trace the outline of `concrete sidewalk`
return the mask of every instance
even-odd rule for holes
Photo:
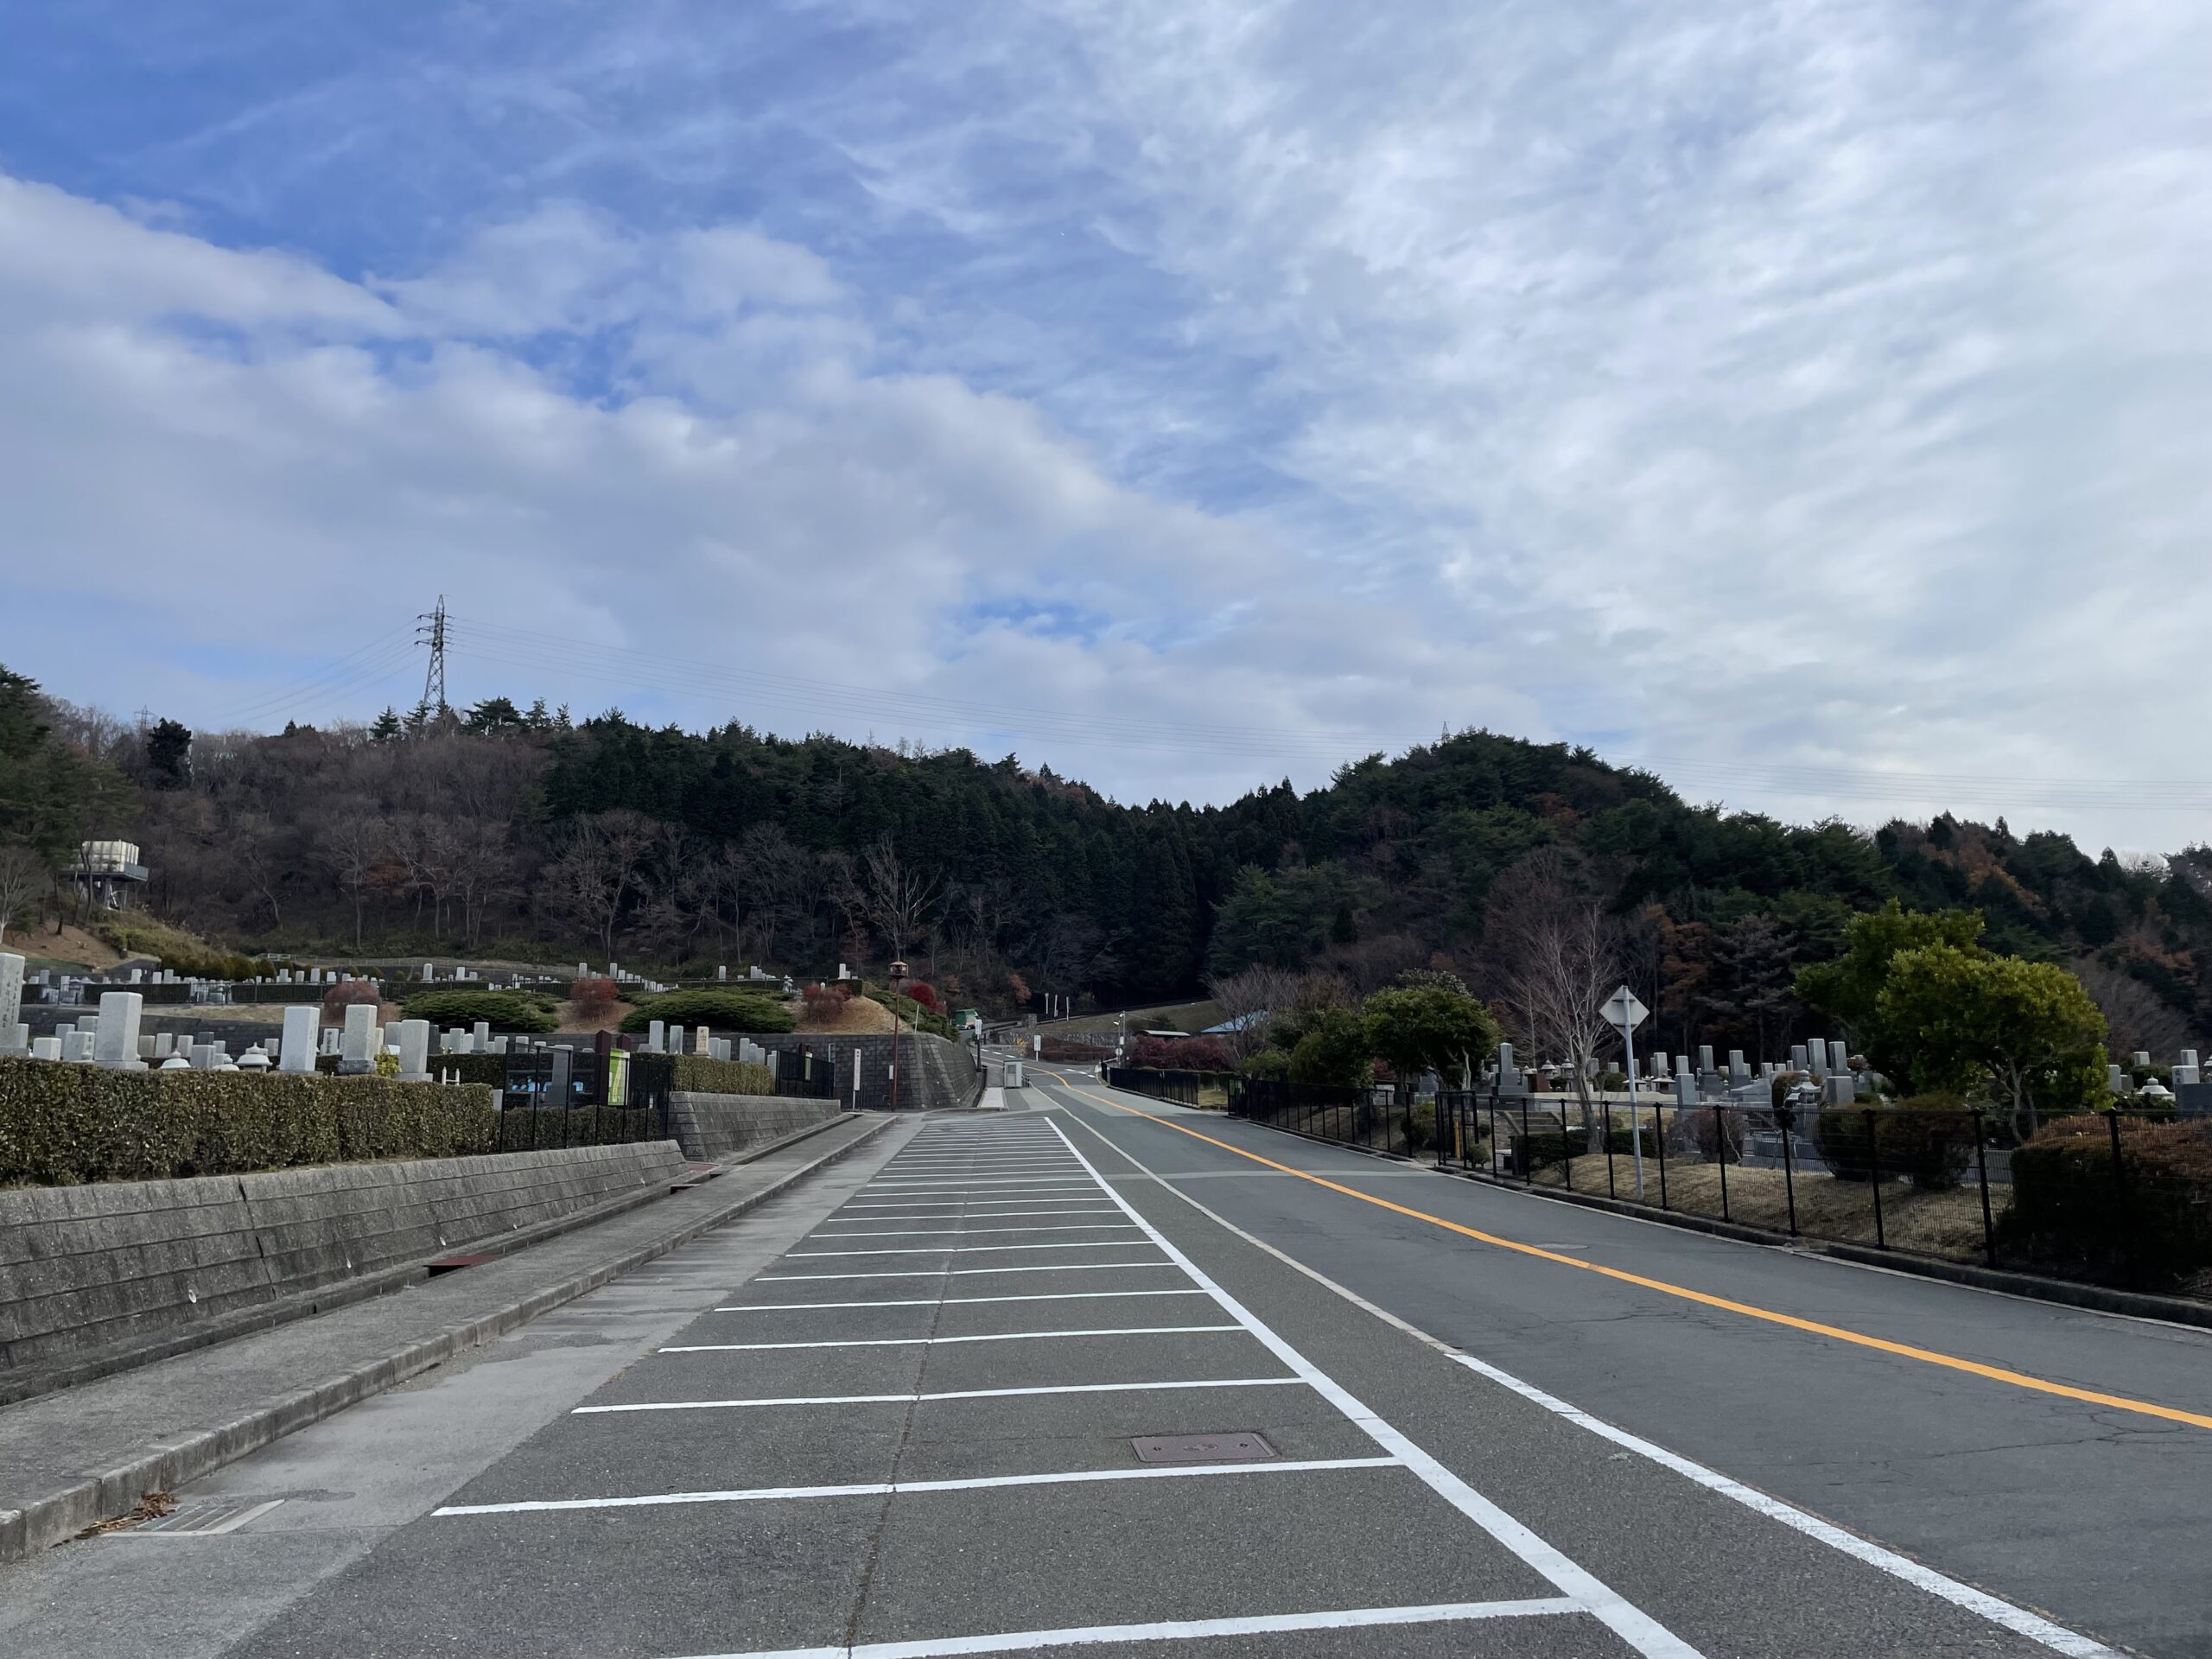
[[[867,1113],[732,1169],[699,1186],[517,1253],[381,1297],[0,1409],[0,1560],[16,1560],[134,1508],[145,1492],[169,1490],[528,1321],[754,1208],[891,1128],[897,1119]]]

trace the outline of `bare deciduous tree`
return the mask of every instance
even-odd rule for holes
[[[353,916],[353,941],[356,950],[361,949],[365,897],[372,873],[390,848],[389,831],[368,803],[353,798],[334,804],[315,828],[316,859],[335,876],[351,900]]]
[[[859,874],[862,898],[869,918],[886,938],[893,958],[905,957],[910,944],[921,937],[943,887],[942,873],[925,874],[901,859],[887,835],[869,849],[862,860]]]
[[[541,890],[556,913],[567,921],[589,928],[610,958],[613,954],[616,932],[636,887],[641,862],[654,838],[654,825],[642,815],[625,809],[600,813],[580,822],[561,855],[547,868]]]
[[[26,846],[0,846],[0,944],[5,944],[8,926],[43,892],[51,887],[54,874],[45,861]]]
[[[1621,929],[1589,885],[1588,877],[1555,848],[1543,848],[1523,857],[1497,877],[1486,902],[1483,950],[1496,998],[1504,1004],[1540,1057],[1554,1057],[1567,1067],[1587,1117],[1597,1057],[1614,1033],[1601,1010],[1621,978]],[[1603,1150],[1602,1128],[1592,1118],[1592,1151]]]
[[[1298,998],[1301,976],[1294,971],[1255,965],[1230,975],[1208,977],[1204,983],[1208,993],[1221,1007],[1229,1030],[1223,1035],[1234,1058],[1240,1062],[1266,1047],[1271,1015],[1289,1010]]]

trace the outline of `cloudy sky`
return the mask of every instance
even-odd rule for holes
[[[79,1],[16,11],[0,65],[0,660],[72,698],[212,726],[365,716],[421,694],[415,617],[447,595],[457,701],[498,692],[695,726],[723,721],[1016,752],[1129,798],[1208,799],[1477,724],[1651,764],[1694,799],[1861,823],[1950,806],[2143,849],[2212,837],[2212,10],[2197,0],[2046,5],[1957,0],[1027,0],[359,5],[327,0]]]

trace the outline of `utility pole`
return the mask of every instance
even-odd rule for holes
[[[422,706],[442,718],[448,712],[446,675],[447,614],[444,595],[440,594],[434,612],[418,616],[417,639],[428,645],[429,652]]]

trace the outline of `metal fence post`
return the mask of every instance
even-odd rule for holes
[[[2120,1113],[2116,1109],[2107,1114],[2112,1163],[2116,1203],[2115,1226],[2120,1245],[2124,1272],[2129,1289],[2139,1287],[2129,1208],[2129,1196],[2124,1165],[2120,1129]]]
[[[1655,1102],[1655,1135],[1657,1145],[1658,1174],[1662,1211],[1671,1210],[1668,1190],[1665,1147],[1666,1133],[1663,1117],[1663,1108]]]
[[[1612,1125],[1611,1115],[1611,1105],[1609,1102],[1604,1105],[1603,1113],[1605,1129],[1604,1144],[1609,1198],[1617,1198],[1612,1147]]]
[[[1793,1237],[1798,1234],[1794,1189],[1794,1160],[1792,1154],[1792,1140],[1794,1130],[1794,1109],[1785,1105],[1777,1110],[1776,1115],[1781,1125],[1789,1232]]]
[[[1884,1217],[1880,1190],[1881,1174],[1878,1151],[1878,1131],[1874,1111],[1870,1108],[1863,1112],[1869,1140],[1869,1170],[1872,1192],[1878,1249],[1886,1249]]]
[[[1529,1154],[1529,1120],[1530,1111],[1529,1096],[1523,1096],[1522,1106],[1522,1135],[1517,1152],[1525,1185],[1533,1185],[1533,1165]]]
[[[1573,1189],[1573,1166],[1575,1154],[1574,1144],[1567,1129],[1565,1112],[1563,1107],[1560,1115],[1566,1189],[1571,1192]],[[1588,1127],[1588,1111],[1585,1106],[1582,1129],[1582,1139],[1586,1142]]]
[[[1981,1109],[1976,1108],[1972,1114],[1974,1135],[1976,1164],[1980,1190],[1980,1203],[1986,1263],[1992,1269],[1998,1266],[1986,1154],[1986,1139]]]
[[[1713,1108],[1717,1158],[1719,1173],[1719,1191],[1724,1223],[1730,1219],[1727,1169],[1729,1149],[1726,1122],[1722,1108],[1717,1104]]]

